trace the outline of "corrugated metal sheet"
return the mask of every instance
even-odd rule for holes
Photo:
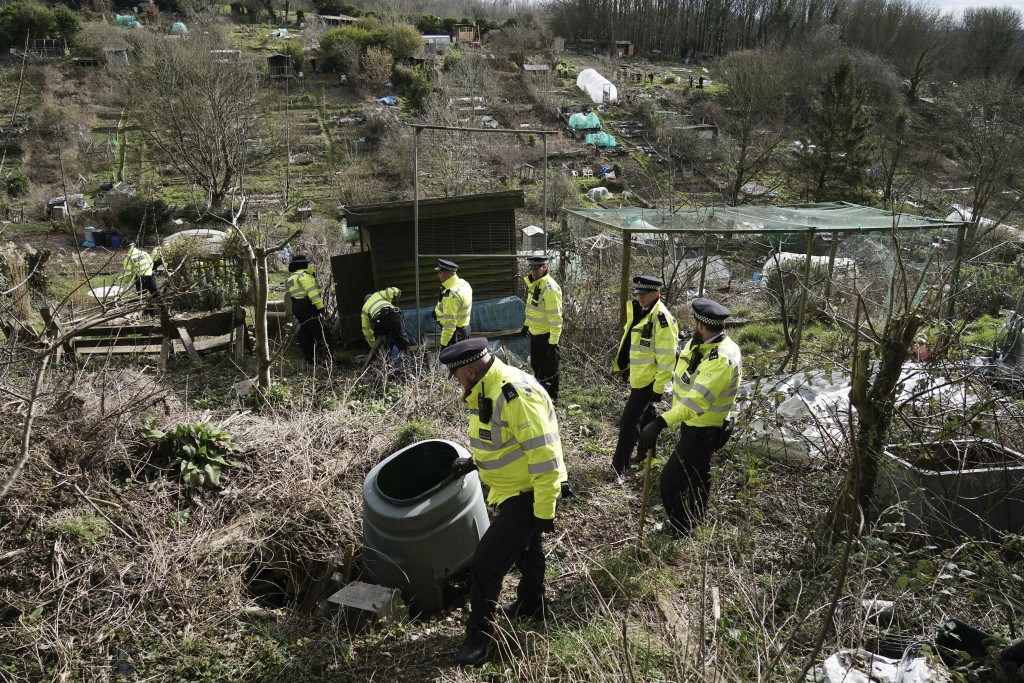
[[[469,281],[474,290],[474,300],[516,295],[519,282],[517,252],[519,234],[515,225],[515,209],[526,205],[522,191],[511,191],[450,198],[422,200],[420,204],[420,254],[507,254],[510,258],[457,258],[460,265],[459,275]],[[345,214],[350,225],[361,227],[364,244],[371,253],[375,289],[397,285],[403,292],[401,306],[415,306],[413,203],[409,201],[347,208]],[[433,268],[437,259],[425,257],[419,264],[422,306],[432,305],[436,300],[439,287]],[[345,273],[334,273],[339,284],[350,277]]]

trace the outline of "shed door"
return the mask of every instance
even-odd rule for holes
[[[355,343],[362,339],[360,312],[365,296],[375,291],[371,255],[369,250],[352,254],[331,256],[331,268],[335,286],[340,337],[343,343]]]

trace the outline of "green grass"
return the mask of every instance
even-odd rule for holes
[[[110,525],[105,519],[91,513],[83,513],[65,517],[53,523],[52,527],[54,531],[74,537],[87,544],[94,544],[107,535]]]
[[[744,356],[759,354],[769,350],[782,351],[786,349],[785,340],[781,323],[773,323],[769,324],[752,324],[743,326],[730,335],[739,345]]]
[[[964,330],[961,339],[963,343],[992,349],[993,343],[1005,325],[1006,321],[1002,316],[985,315],[967,325]]]

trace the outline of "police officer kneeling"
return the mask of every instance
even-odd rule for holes
[[[458,477],[478,469],[481,481],[489,487],[487,502],[499,511],[480,540],[471,563],[470,610],[465,639],[455,658],[460,665],[475,665],[484,660],[493,628],[492,621],[504,578],[514,565],[521,573],[516,600],[502,610],[509,615],[543,620],[546,615],[544,600],[545,557],[542,545],[542,532],[554,532],[554,516],[562,482],[567,480],[556,417],[550,397],[532,376],[490,355],[485,338],[470,338],[440,351],[440,360],[458,380],[471,413],[468,432],[473,457],[456,459],[451,468]]]
[[[639,452],[645,453],[656,445],[658,436],[665,427],[681,424],[679,439],[675,449],[662,470],[660,487],[663,504],[673,528],[685,534],[703,520],[710,483],[710,462],[713,452],[724,445],[731,434],[732,422],[728,419],[742,378],[742,361],[739,346],[724,333],[724,321],[731,313],[725,306],[707,299],[696,299],[691,303],[696,330],[677,358],[673,376],[673,404],[671,409],[659,416],[642,430],[638,442]]]

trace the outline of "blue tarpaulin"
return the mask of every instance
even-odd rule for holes
[[[494,332],[520,329],[525,323],[525,303],[519,297],[512,296],[501,298],[473,301],[470,326],[473,332]],[[407,309],[402,311],[406,326],[411,338],[415,338],[417,316],[420,321],[420,330],[422,334],[439,332],[440,328],[431,315],[434,311],[434,306],[417,309]]]

